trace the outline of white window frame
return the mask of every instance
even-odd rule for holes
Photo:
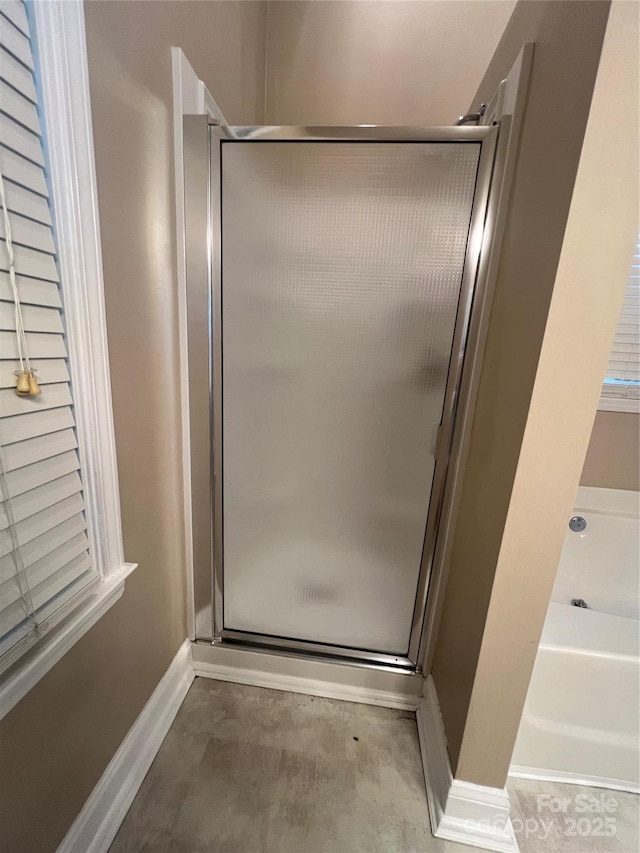
[[[86,512],[87,532],[94,563],[101,580],[86,590],[86,598],[47,622],[47,631],[0,679],[0,720],[89,629],[123,595],[126,578],[138,564],[124,562],[118,478],[110,382],[103,274],[83,2],[40,0],[32,5],[41,75],[43,129],[47,143],[50,174],[51,199],[54,210],[59,264],[64,295],[64,311]]]

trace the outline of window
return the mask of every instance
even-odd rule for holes
[[[83,9],[81,2],[29,3],[13,0],[0,4],[0,409],[0,674],[0,716],[8,710],[123,592],[125,576],[136,566],[123,560],[109,377]]]
[[[612,348],[599,406],[600,410],[640,412],[640,235],[633,260],[624,300]]]

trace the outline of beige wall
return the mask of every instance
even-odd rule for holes
[[[114,405],[126,559],[140,563],[126,585],[124,596],[12,711],[0,724],[2,792],[0,799],[0,847],[12,853],[48,853],[54,851],[185,637],[184,576],[177,351],[170,45],[180,44],[232,122],[252,123],[263,119],[266,8],[264,3],[91,2],[86,5],[87,30]]]
[[[640,415],[629,413],[599,411],[596,415],[581,478],[581,485],[630,490],[640,490]]]
[[[566,517],[573,503],[627,277],[637,225],[638,90],[637,85],[637,4],[616,3],[581,158],[580,151],[608,9],[607,3],[585,2],[523,3],[519,4],[479,91],[485,97],[507,70],[523,41],[535,40],[536,52],[508,224],[493,311],[460,513],[433,672],[456,776],[471,782],[501,787],[505,780],[564,535]],[[578,159],[581,167],[573,189]],[[584,249],[597,244],[596,254]]]
[[[336,0],[298,2],[269,2],[266,106],[267,122],[277,124],[449,124],[471,104],[477,104],[474,94],[515,7],[515,0],[378,0],[371,2]],[[638,443],[639,417],[625,414],[598,413],[581,483],[612,488],[639,488]]]
[[[285,2],[269,2],[267,76],[267,120],[275,124],[451,124],[466,110],[515,5],[514,0],[437,0],[430,2],[391,0],[376,2],[342,1]]]

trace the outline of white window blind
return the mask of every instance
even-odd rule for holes
[[[13,244],[15,269],[29,356],[42,392],[37,396],[17,396],[15,372],[19,365],[4,218],[0,216],[0,671],[7,666],[43,630],[49,618],[74,605],[78,596],[99,579],[89,551],[65,332],[63,302],[64,284],[59,281],[55,241],[46,175],[33,46],[25,7],[21,0],[0,0],[0,161]]]
[[[603,400],[612,399],[640,400],[640,237],[639,235],[624,300],[610,356],[602,393]]]

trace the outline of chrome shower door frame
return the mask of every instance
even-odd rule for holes
[[[206,238],[207,296],[205,301],[202,284],[202,259],[198,271],[201,281],[195,313],[199,314],[207,303],[208,351],[209,450],[205,453],[193,440],[199,436],[198,445],[202,440],[202,409],[197,413],[200,430],[191,426],[191,476],[201,480],[203,466],[211,465],[211,493],[207,501],[199,488],[199,506],[194,505],[194,542],[199,528],[201,544],[197,561],[194,546],[194,574],[200,574],[200,580],[194,577],[194,609],[196,613],[196,640],[241,643],[294,655],[308,654],[360,664],[417,670],[423,632],[429,583],[448,468],[472,305],[483,284],[478,274],[499,127],[229,127],[208,124],[209,159],[206,164],[201,161],[206,118],[202,116],[185,116],[185,167],[187,270],[188,302],[193,290],[189,269],[189,254],[198,250],[194,240]],[[441,422],[436,444],[434,473],[429,501],[423,549],[407,655],[402,656],[226,629],[223,623],[224,569],[223,563],[222,400],[222,274],[221,253],[222,207],[221,188],[221,147],[226,141],[247,144],[278,141],[295,142],[414,142],[481,143],[481,147]],[[208,175],[206,215],[202,209],[202,188],[196,191],[192,181],[201,179]],[[189,345],[189,355],[201,362],[204,350],[201,330],[200,347]],[[190,148],[197,152],[199,169],[188,168],[186,156]],[[210,560],[205,559],[202,546],[207,539],[203,528],[209,526]],[[188,201],[192,187],[199,201],[192,206]],[[192,502],[197,497],[192,486]]]

